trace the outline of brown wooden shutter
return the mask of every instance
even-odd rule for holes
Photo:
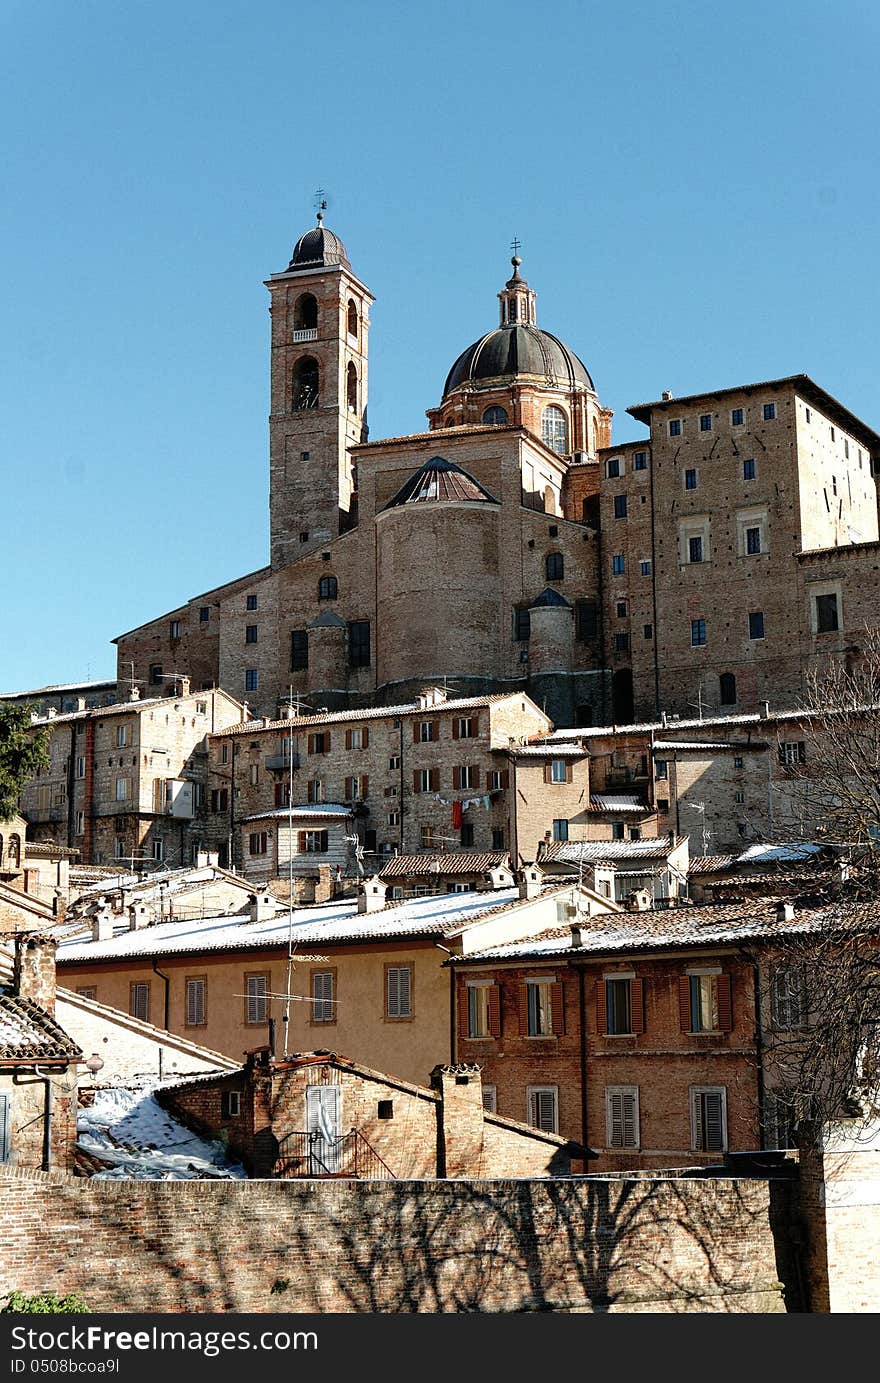
[[[439,768],[431,768],[429,776],[430,790],[435,791],[439,789]]]
[[[298,849],[299,853],[306,853],[306,834],[303,830],[298,833]]]
[[[355,796],[354,789],[354,781],[351,777],[344,780],[344,799],[350,799]]]
[[[369,727],[364,727],[362,731],[362,748],[366,749],[369,744]]]
[[[457,717],[453,717],[452,726],[452,737],[455,741],[459,739],[459,720]]]
[[[723,1031],[730,1031],[733,1025],[732,1018],[732,995],[731,976],[727,974],[717,976],[718,1014],[719,1029]]]
[[[320,844],[322,852],[326,853],[329,845],[329,831],[325,829],[320,832]]]
[[[607,1012],[607,991],[605,978],[600,977],[596,983],[596,1022],[597,1032],[601,1034],[607,1034],[608,1029]]]
[[[345,730],[345,746],[346,750],[350,750],[352,746],[352,732],[350,728]]]
[[[417,794],[420,790],[420,770],[415,769],[413,772],[413,792]]]
[[[501,785],[503,789],[509,789],[509,770],[506,769],[501,772]]]
[[[488,1025],[490,1035],[494,1038],[499,1038],[501,1034],[501,1015],[500,988],[499,984],[494,984],[489,988],[488,999]]]
[[[544,763],[543,774],[544,783],[550,783],[552,780],[551,773],[552,775],[552,770],[550,762]]]
[[[329,752],[331,744],[331,737],[329,731],[325,731],[323,734],[323,742],[324,752]]]
[[[413,720],[413,743],[420,743],[420,722],[417,720]]]
[[[565,1029],[564,992],[562,982],[554,982],[551,986],[551,1014],[553,1034],[559,1036],[564,1035]]]
[[[683,1032],[691,1031],[690,978],[686,975],[679,977],[679,1001],[680,1027]]]
[[[528,987],[525,983],[518,985],[518,1011],[519,1033],[523,1036],[528,1035]]]
[[[433,727],[432,734],[432,738],[435,742],[440,740],[440,721],[435,719],[432,723]]]
[[[308,753],[310,754],[314,753],[315,745],[315,734],[310,733],[307,739],[307,743]]]
[[[644,994],[644,983],[642,979],[636,978],[630,981],[630,995],[631,1029],[633,1033],[643,1033],[645,1029]]]
[[[368,795],[369,789],[369,775],[362,775],[361,780],[361,797],[365,799]]]
[[[457,992],[458,1001],[457,1030],[459,1039],[467,1039],[469,1035],[469,988],[464,984],[459,984]]]
[[[566,766],[565,770],[566,774],[566,782],[570,784],[573,780],[573,767],[571,762],[566,762]]]
[[[460,787],[460,768],[456,765],[453,769],[453,789],[458,790]]]
[[[480,779],[480,772],[479,767],[475,766],[472,769],[472,786],[475,788],[479,787]]]

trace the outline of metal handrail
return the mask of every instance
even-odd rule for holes
[[[273,1174],[275,1178],[290,1179],[301,1177],[350,1177],[370,1179],[397,1179],[396,1175],[362,1133],[354,1129],[334,1139],[327,1139],[318,1131],[291,1131],[280,1140]]]

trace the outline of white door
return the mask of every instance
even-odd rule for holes
[[[341,1160],[341,1090],[339,1086],[321,1086],[308,1087],[306,1094],[306,1125],[310,1140],[310,1172],[314,1175],[338,1172]]]

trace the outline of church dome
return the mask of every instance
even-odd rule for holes
[[[296,243],[287,271],[321,268],[340,265],[350,270],[351,266],[347,256],[343,242],[328,228],[323,225],[323,215],[319,212],[317,225],[299,238]]]
[[[465,501],[497,504],[496,500],[471,476],[455,464],[444,458],[438,456],[430,459],[411,476],[384,508],[389,509],[408,504],[444,501]]]
[[[559,339],[534,325],[503,324],[469,346],[454,363],[444,384],[443,397],[464,384],[483,384],[517,375],[539,376],[550,384],[569,389],[578,386],[594,391],[593,381],[580,359]]]

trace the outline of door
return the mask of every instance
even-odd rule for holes
[[[306,1094],[306,1126],[309,1137],[309,1169],[311,1176],[338,1172],[341,1161],[341,1090],[339,1086],[322,1086],[308,1087]]]

